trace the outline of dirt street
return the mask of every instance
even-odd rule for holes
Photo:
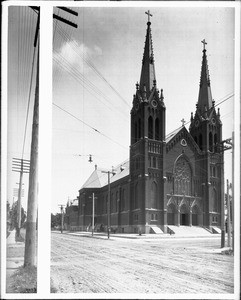
[[[234,293],[233,276],[233,256],[220,254],[220,239],[215,237],[209,238],[146,238],[135,239],[115,238],[86,237],[66,234],[52,233],[51,264],[51,277],[56,288],[59,293],[169,293],[223,293]]]

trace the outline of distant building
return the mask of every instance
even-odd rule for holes
[[[76,228],[74,227],[78,226],[78,199],[74,199],[73,201],[67,203],[65,210],[64,219],[64,227],[65,229]]]
[[[140,81],[136,86],[131,112],[131,129],[130,154],[129,159],[115,168],[115,173],[110,175],[110,227],[118,232],[136,232],[140,230],[144,233],[149,233],[158,228],[164,232],[168,232],[168,225],[185,226],[203,226],[211,230],[213,226],[220,226],[221,199],[223,199],[223,155],[219,146],[222,139],[222,125],[219,108],[217,112],[212,97],[205,45],[205,39],[203,42],[202,61],[198,100],[195,114],[191,113],[189,130],[183,125],[172,133],[166,135],[166,110],[163,90],[158,91],[156,79],[151,30],[151,22],[148,21]],[[68,207],[69,225],[74,224],[75,228],[84,229],[91,225],[92,211],[92,193],[95,193],[95,230],[107,230],[108,174],[104,173],[96,167],[94,171],[79,191],[78,206],[74,205],[72,213]]]

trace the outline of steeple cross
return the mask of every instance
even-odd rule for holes
[[[144,13],[148,15],[148,22],[150,22],[150,17],[154,16],[151,14],[150,15],[150,10],[147,10],[149,11]]]
[[[186,121],[185,121],[183,117],[181,121],[182,122],[182,126],[184,126]]]
[[[204,49],[202,50],[205,50],[205,45],[207,45],[207,42],[205,40],[205,39],[202,41],[200,42],[203,43]]]

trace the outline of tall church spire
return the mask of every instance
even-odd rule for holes
[[[156,80],[155,76],[154,59],[152,42],[151,29],[150,24],[151,26],[150,17],[151,15],[149,10],[145,13],[148,15],[147,30],[145,43],[144,52],[142,63],[142,67],[140,81],[140,89],[142,93],[145,89],[148,95],[154,85],[154,81]]]
[[[205,40],[205,39],[202,41],[201,41],[203,44],[203,51],[202,64],[201,73],[200,84],[198,102],[198,108],[201,114],[203,115],[205,112],[205,111],[209,111],[212,106],[212,97],[210,84],[210,80],[208,68],[206,52],[205,45],[207,44]]]

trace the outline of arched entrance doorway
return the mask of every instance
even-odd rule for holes
[[[183,204],[180,209],[180,225],[183,226],[188,226],[189,224],[189,214],[188,209],[186,205],[187,204]]]
[[[198,218],[199,210],[197,205],[194,205],[193,209],[192,207],[192,224],[193,226],[197,226],[199,225],[198,222]]]
[[[167,211],[167,224],[170,225],[175,225],[175,215],[176,209],[174,204],[172,202],[169,206],[168,204]]]

